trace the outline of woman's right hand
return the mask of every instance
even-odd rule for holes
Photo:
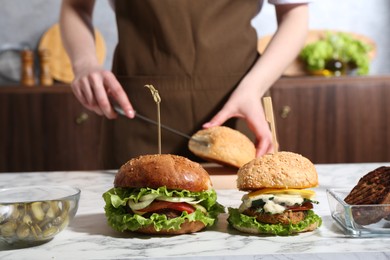
[[[134,118],[134,110],[123,88],[117,80],[113,73],[101,67],[96,56],[94,31],[92,21],[92,14],[95,3],[95,0],[62,0],[60,22],[61,35],[64,46],[71,61],[73,70],[75,77],[71,85],[72,90],[77,98],[86,108],[95,112],[100,115],[103,115],[110,119],[118,117],[110,102],[116,102],[123,110],[129,118]]]
[[[81,103],[84,106],[88,109],[100,115],[103,115],[109,119],[113,119],[117,117],[116,113],[113,109],[111,102],[116,102],[123,110],[129,118],[134,118],[134,110],[127,96],[122,87],[112,72],[104,69],[99,66],[94,66],[96,67],[88,68],[76,73],[75,78],[71,85],[72,90],[76,97]]]

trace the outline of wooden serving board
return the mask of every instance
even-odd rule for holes
[[[74,75],[72,70],[72,66],[69,58],[62,43],[60,31],[59,24],[54,24],[44,33],[40,41],[38,49],[40,50],[44,49],[48,50],[50,54],[49,65],[51,74],[54,79],[60,82],[66,83],[68,84],[72,82],[74,78]],[[104,63],[106,55],[106,48],[104,39],[102,35],[99,30],[95,29],[96,53],[100,64]]]
[[[214,189],[220,190],[229,189],[237,189],[236,181],[237,177],[236,173],[238,169],[223,166],[218,164],[212,163],[203,163],[202,165],[209,174],[213,185]]]

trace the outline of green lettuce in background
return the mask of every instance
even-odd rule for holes
[[[341,32],[334,33],[332,32],[327,32],[326,37],[315,42],[306,45],[301,51],[299,55],[300,59],[305,62],[306,68],[308,71],[325,70],[328,61],[337,60],[352,68],[356,68],[357,75],[368,75],[370,64],[369,53],[372,49],[371,46],[357,39],[353,38],[353,36],[347,33]]]

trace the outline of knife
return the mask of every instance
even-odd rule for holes
[[[196,139],[184,133],[170,127],[163,124],[160,124],[162,128],[171,132],[175,134],[185,138],[189,140],[192,140],[200,144],[207,146],[209,146],[208,142]],[[140,119],[146,122],[153,124],[157,126],[159,125],[158,122],[140,114],[138,112],[134,111],[135,113],[135,117]],[[122,116],[125,116],[127,119],[127,117],[125,113],[121,107],[119,107],[119,105],[114,104],[112,105],[115,111]]]

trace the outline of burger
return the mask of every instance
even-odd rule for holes
[[[249,192],[242,197],[242,203],[238,209],[234,208],[229,208],[229,214],[228,221],[231,226],[240,231],[255,234],[274,235],[285,236],[317,229],[322,223],[320,216],[316,215],[313,210],[313,204],[319,203],[314,200],[315,192],[307,189],[318,185],[318,175],[314,166],[308,159],[298,154],[290,152],[278,152],[274,154],[268,154],[250,161],[239,169],[237,173],[237,185],[238,189]]]
[[[149,234],[173,235],[196,232],[214,224],[217,219],[218,214],[224,212],[224,207],[217,202],[217,196],[207,172],[201,165],[181,156],[166,154],[156,154],[154,155],[143,155],[132,159],[120,167],[115,177],[114,187],[103,194],[105,202],[105,212],[108,223],[112,228],[118,231],[132,231]]]

